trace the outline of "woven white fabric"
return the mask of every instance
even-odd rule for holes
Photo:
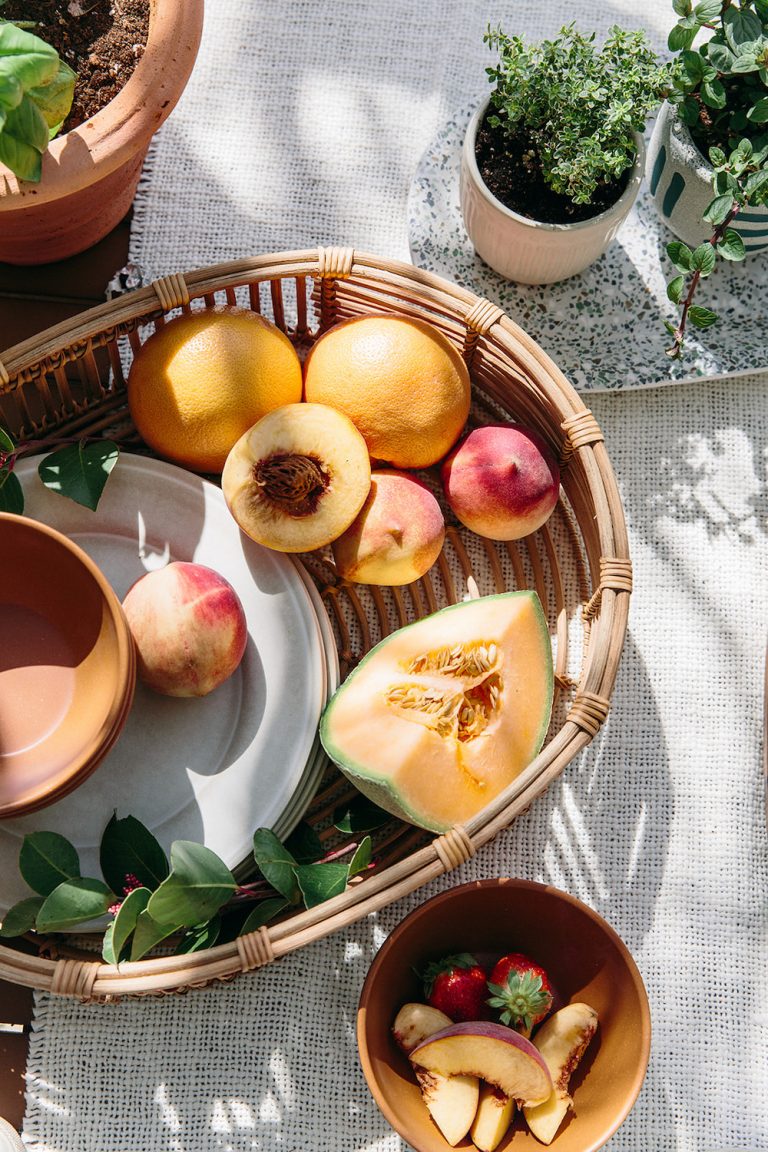
[[[25,1140],[41,1152],[279,1152],[393,1152],[404,1147],[373,1104],[358,1064],[354,1032],[357,998],[375,949],[404,914],[433,892],[470,878],[507,874],[551,882],[587,901],[613,925],[632,950],[647,984],[655,1027],[648,1075],[636,1108],[608,1146],[612,1152],[768,1149],[768,862],[760,770],[766,533],[767,380],[754,378],[592,398],[625,498],[635,570],[630,629],[610,719],[596,741],[516,824],[455,873],[357,925],[230,984],[188,994],[101,1007],[38,995],[29,1062]],[[535,35],[551,33],[567,18],[598,28],[623,17],[648,28],[659,46],[672,17],[666,0],[560,4],[350,0],[331,5],[302,0],[210,0],[199,63],[184,98],[153,147],[137,209],[132,254],[156,276],[250,254],[318,244],[344,244],[407,259],[406,196],[414,165],[445,115],[483,86],[483,28],[500,17]]]

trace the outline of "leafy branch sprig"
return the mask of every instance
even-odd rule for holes
[[[48,830],[25,835],[19,855],[19,871],[34,894],[13,905],[0,925],[0,937],[17,937],[33,930],[41,933],[66,932],[112,915],[103,935],[102,957],[107,964],[139,960],[168,937],[177,937],[175,954],[190,953],[256,930],[290,907],[312,907],[344,891],[351,879],[373,868],[370,832],[391,817],[362,797],[336,812],[334,827],[355,837],[352,841],[327,852],[311,825],[301,823],[284,844],[269,830],[261,827],[253,835],[253,858],[259,873],[258,879],[240,884],[219,856],[206,846],[189,841],[174,841],[168,857],[154,835],[136,818],[112,816],[104,831],[99,852],[103,879],[82,876],[77,850],[64,836]]]
[[[106,483],[118,460],[119,448],[112,440],[82,440],[76,442],[62,441],[62,446],[49,454],[38,464],[38,473],[43,484],[53,492],[67,497],[92,510],[96,509]],[[13,470],[19,457],[32,452],[42,446],[42,442],[30,441],[17,444],[6,430],[0,427],[0,511],[21,515],[24,510],[24,496],[22,487]]]
[[[667,296],[674,303],[682,307],[677,324],[665,322],[667,330],[673,338],[673,343],[666,351],[670,358],[677,359],[681,357],[688,321],[694,328],[705,329],[716,323],[719,318],[713,310],[693,303],[700,281],[710,276],[715,269],[718,257],[733,262],[744,260],[746,253],[745,244],[739,232],[731,226],[740,211],[747,207],[768,204],[768,134],[753,141],[742,139],[728,156],[720,147],[711,147],[709,155],[713,168],[713,190],[715,195],[703,214],[703,220],[714,227],[710,238],[694,249],[678,240],[666,245],[667,253],[678,274],[667,285]]]

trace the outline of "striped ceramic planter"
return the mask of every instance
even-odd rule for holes
[[[693,247],[710,238],[712,229],[701,217],[713,198],[712,168],[694,143],[687,127],[678,117],[674,108],[665,102],[662,106],[655,124],[647,154],[646,175],[656,208],[664,222],[677,237]],[[744,209],[735,219],[734,225],[742,236],[748,255],[768,249],[768,206]]]

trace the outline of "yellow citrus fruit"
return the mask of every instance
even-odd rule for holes
[[[228,453],[236,441],[269,410],[302,400],[302,378],[300,360],[288,337],[266,318],[243,308],[224,307],[181,315],[160,328],[144,342],[134,358],[127,384],[129,409],[136,428],[146,443],[164,458],[201,472],[221,472]]]
[[[426,467],[443,458],[458,438],[467,419],[470,406],[470,381],[467,368],[457,349],[433,325],[410,317],[370,315],[341,322],[323,335],[313,347],[305,363],[304,399],[339,409],[349,417],[365,438],[371,457],[404,469]]]

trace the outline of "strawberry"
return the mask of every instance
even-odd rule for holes
[[[487,985],[488,973],[469,953],[446,956],[441,960],[429,963],[421,975],[428,1004],[449,1016],[454,1023],[487,1019],[491,1016],[487,1003],[488,990]]]
[[[553,1001],[553,990],[547,973],[541,966],[523,953],[510,953],[498,960],[493,969],[488,984],[488,990],[492,994],[487,1004],[500,1011],[500,1019],[503,1024],[510,1026],[528,1038],[532,1030],[550,1011]]]

